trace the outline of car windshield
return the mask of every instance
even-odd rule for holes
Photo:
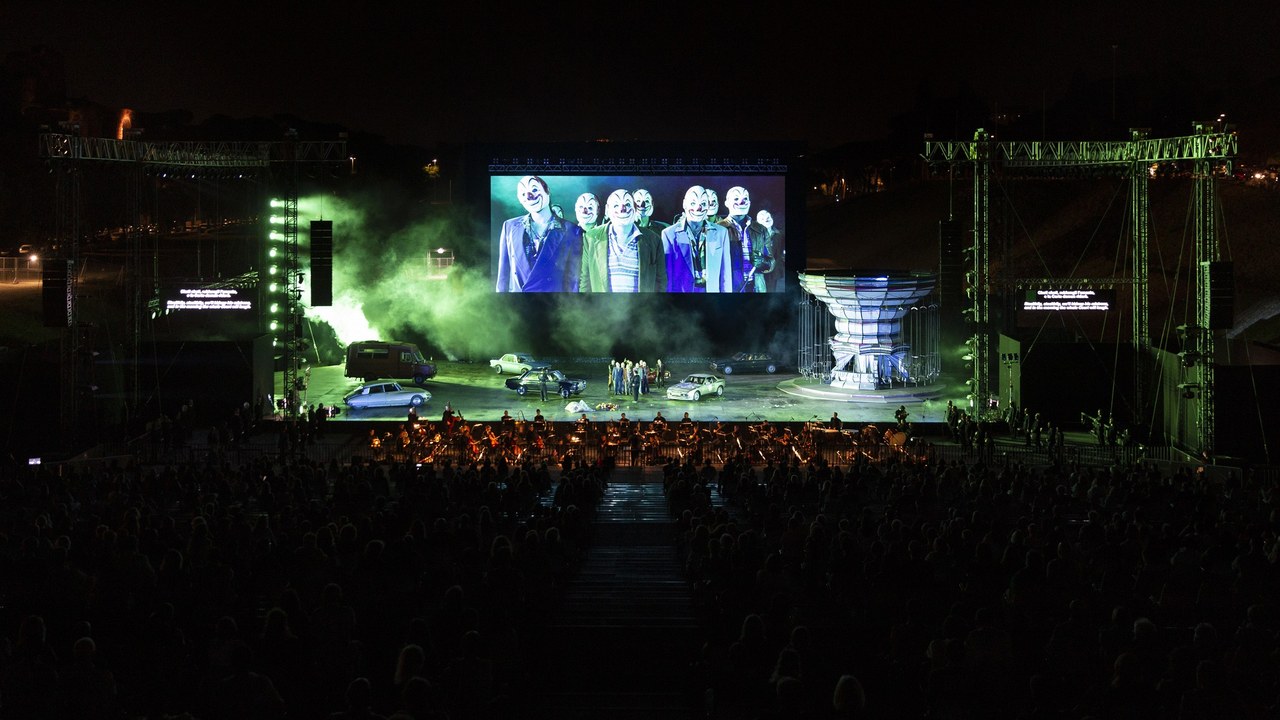
[[[751,359],[747,353],[739,353],[732,357],[735,360],[741,361]]]
[[[420,350],[414,350],[414,362],[418,364],[424,364],[426,361]]]

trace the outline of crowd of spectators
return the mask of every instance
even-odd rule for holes
[[[1027,720],[1034,718],[1270,718],[1280,709],[1280,578],[1275,569],[1280,551],[1280,494],[1276,484],[1245,475],[1216,481],[1191,468],[1159,472],[1153,465],[1028,467],[932,462],[901,454],[879,463],[860,458],[849,467],[791,461],[755,468],[737,457],[720,466],[668,463],[663,477],[687,574],[708,629],[700,657],[691,659],[690,688],[719,718],[957,718]]]
[[[422,465],[361,461],[320,463],[293,455],[234,465],[209,461],[164,465],[124,463],[64,467],[3,465],[0,475],[0,718],[185,718],[216,719],[364,717],[479,719],[504,716],[503,706],[521,695],[528,661],[521,641],[581,559],[607,473],[604,468],[495,463]]]
[[[1216,480],[1190,468],[1158,472],[1153,465],[1039,467],[948,462],[899,453],[838,466],[789,458],[759,466],[737,454],[717,463],[672,459],[662,468],[677,548],[706,631],[699,656],[687,659],[690,704],[720,718],[1263,718],[1280,711],[1280,583],[1274,570],[1280,551],[1277,486],[1248,475]],[[523,716],[537,659],[528,638],[577,568],[591,541],[591,522],[611,473],[607,465],[484,462],[314,461],[293,452],[234,465],[209,454],[190,464],[0,467],[0,718],[298,718],[363,717],[490,719]]]

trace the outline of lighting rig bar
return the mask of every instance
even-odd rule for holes
[[[276,162],[347,162],[345,141],[324,141],[290,142],[283,141],[241,142],[230,141],[156,142],[85,137],[62,134],[47,133],[40,136],[42,156],[51,159],[131,162],[178,167],[223,168],[260,168]]]
[[[1002,284],[1013,287],[1025,289],[1069,289],[1081,287],[1093,287],[1106,288],[1121,285],[1130,285],[1139,284],[1140,282],[1131,277],[1109,277],[1107,278],[1018,278],[1004,281]]]
[[[700,174],[786,174],[789,166],[779,158],[767,158],[732,160],[721,158],[697,158],[577,159],[492,158],[487,166],[490,174],[605,174],[612,175],[657,174],[685,175]]]
[[[1228,160],[1238,155],[1238,135],[1234,131],[1168,138],[1150,138],[1126,141],[1018,141],[989,143],[989,159],[1005,167],[1029,168],[1038,167],[1080,167],[1209,159]],[[979,158],[980,149],[976,141],[938,141],[926,140],[923,157],[927,162],[943,164],[973,162]]]

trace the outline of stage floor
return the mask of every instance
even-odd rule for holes
[[[532,419],[539,409],[548,421],[576,420],[581,414],[565,410],[569,402],[581,400],[593,408],[602,403],[616,403],[616,410],[593,410],[587,415],[594,420],[615,419],[622,413],[635,420],[649,421],[659,411],[670,420],[680,419],[686,411],[694,421],[740,421],[802,422],[816,419],[825,422],[836,412],[846,422],[892,423],[899,404],[907,407],[911,423],[943,422],[948,399],[962,406],[965,386],[953,381],[926,388],[895,388],[880,394],[858,393],[850,396],[824,392],[820,383],[785,372],[773,374],[735,374],[727,377],[725,396],[705,398],[698,402],[667,400],[664,389],[656,387],[636,401],[630,396],[617,396],[608,391],[606,363],[565,363],[558,367],[570,377],[587,379],[586,391],[568,401],[552,394],[544,404],[535,392],[522,397],[503,384],[510,375],[498,375],[485,363],[438,362],[438,375],[423,386],[433,396],[417,413],[428,419],[439,418],[446,402],[470,421],[498,420],[505,411],[517,418]],[[339,406],[338,421],[394,420],[407,417],[408,408],[352,409],[345,406],[341,397],[362,383],[358,378],[345,378],[342,366],[311,366],[307,389],[299,397],[304,405]],[[670,368],[673,382],[692,372],[711,372],[703,366],[677,365]],[[276,373],[276,397],[280,397],[282,373]]]

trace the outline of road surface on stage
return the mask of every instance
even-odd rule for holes
[[[906,404],[910,422],[942,422],[948,398],[959,405],[964,392],[953,384],[933,400],[908,402],[853,402],[795,396],[779,389],[780,383],[797,380],[797,374],[780,371],[774,374],[734,374],[726,377],[726,391],[724,397],[707,397],[697,402],[666,399],[664,387],[654,387],[637,401],[630,396],[613,395],[607,383],[607,361],[591,363],[565,363],[557,366],[570,377],[586,379],[586,391],[570,400],[582,400],[594,409],[587,415],[596,420],[615,418],[624,411],[631,419],[648,421],[659,411],[669,420],[679,420],[686,411],[694,421],[740,421],[802,422],[816,419],[825,422],[837,411],[844,422],[892,423],[898,404]],[[446,402],[468,419],[482,421],[499,419],[505,410],[515,417],[531,420],[539,408],[548,421],[575,420],[580,414],[565,411],[568,402],[550,390],[545,403],[535,390],[522,397],[505,386],[505,380],[513,375],[498,375],[486,362],[442,362],[438,362],[438,375],[421,386],[431,393],[431,399],[417,411],[424,418],[439,418]],[[312,366],[298,375],[305,378],[308,386],[300,395],[301,404],[341,407],[337,420],[389,420],[407,417],[408,408],[350,409],[343,404],[342,397],[362,383],[361,379],[344,377],[344,366]],[[678,365],[671,367],[670,385],[692,372],[713,372],[703,365]],[[601,403],[616,403],[617,410],[594,410]],[[280,397],[281,372],[276,374],[276,397]],[[396,379],[409,386],[408,380]]]

